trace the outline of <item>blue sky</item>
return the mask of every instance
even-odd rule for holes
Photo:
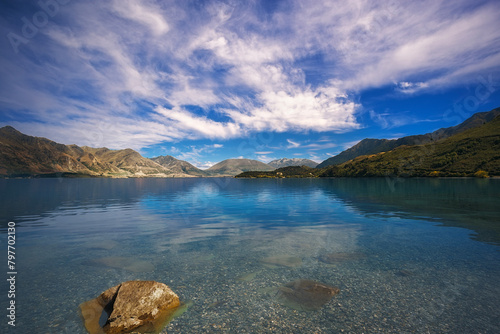
[[[500,107],[500,1],[336,1],[332,0],[176,1],[117,0],[111,1],[45,0],[37,1],[5,0],[0,3],[0,126],[10,125],[29,135],[41,136],[63,143],[118,149],[132,147],[145,156],[171,155],[204,168],[224,159],[241,157],[268,161],[278,158],[309,158],[320,162],[365,138],[396,138],[458,124],[474,113]]]

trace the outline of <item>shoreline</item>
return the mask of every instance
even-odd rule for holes
[[[61,173],[51,173],[49,174],[40,174],[21,176],[2,176],[0,179],[8,180],[19,179],[53,179],[57,178],[74,179],[163,179],[198,178],[202,179],[219,178],[255,179],[371,179],[384,178],[407,179],[500,179],[500,176],[476,177],[478,176],[389,176],[364,176],[314,177],[292,177],[249,177],[251,176],[238,177],[238,175],[222,175],[206,176],[184,175],[160,176],[103,176],[83,174]]]

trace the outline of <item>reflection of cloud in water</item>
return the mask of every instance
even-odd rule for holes
[[[271,201],[276,200],[271,193],[272,192],[266,191],[261,191],[263,192],[259,192],[256,197],[256,201],[260,203],[268,203]]]
[[[362,232],[360,226],[355,224],[343,224],[339,222],[333,224],[309,225],[290,226],[289,221],[286,217],[282,219],[256,220],[252,217],[246,217],[239,215],[235,215],[225,214],[195,217],[187,224],[173,221],[163,222],[164,226],[161,234],[152,237],[151,243],[157,252],[171,251],[178,249],[178,245],[205,241],[210,239],[223,237],[225,245],[241,245],[243,241],[248,251],[261,253],[260,258],[285,254],[296,256],[317,256],[319,249],[329,252],[353,252],[358,250],[358,239]]]
[[[237,234],[240,232],[240,228],[239,228],[227,223],[210,223],[212,224],[195,225],[197,226],[185,228],[173,233],[168,234],[168,243],[173,244],[180,244],[204,240],[215,237],[220,236],[229,236],[233,234]]]
[[[226,223],[236,224],[243,223],[249,223],[251,219],[247,218],[242,218],[240,217],[223,214],[224,215],[219,215],[208,217],[204,217],[200,219],[203,221],[220,221]]]
[[[179,194],[176,200],[197,203],[204,203],[204,202],[218,197],[220,189],[213,184],[208,183],[204,183],[199,185],[195,186],[188,191]]]
[[[163,252],[168,250],[172,251],[176,249],[178,245],[197,242],[219,237],[226,237],[231,245],[232,240],[239,239],[234,237],[240,235],[245,228],[245,225],[240,224],[248,221],[244,219],[232,219],[228,216],[224,215],[225,216],[205,218],[201,219],[202,223],[188,226],[178,225],[176,229],[169,228],[169,231],[163,233],[156,238],[152,240],[152,245],[156,250],[158,252]],[[209,223],[204,222],[209,221]]]
[[[251,250],[255,252],[260,252],[272,256],[282,254],[287,254],[291,256],[308,257],[317,256],[318,249],[324,249],[330,252],[337,251],[342,251],[347,252],[354,251],[359,249],[358,240],[361,234],[361,229],[355,225],[324,225],[320,226],[301,227],[293,228],[283,227],[270,230],[260,229],[254,229],[251,234],[238,237],[252,244]]]

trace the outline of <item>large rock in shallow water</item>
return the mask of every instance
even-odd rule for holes
[[[140,333],[156,333],[160,331],[180,304],[178,296],[165,284],[152,281],[129,281],[120,284],[105,291],[95,299],[85,302],[80,305],[81,312],[85,322],[85,326],[90,334],[97,334]]]

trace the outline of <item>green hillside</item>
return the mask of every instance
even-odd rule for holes
[[[465,176],[472,176],[479,171],[484,171],[493,176],[500,176],[500,116],[483,125],[460,133],[445,139],[422,145],[408,146],[402,146],[388,152],[365,156],[361,156],[339,165],[327,167],[318,175],[322,177],[343,176]]]
[[[500,176],[500,115],[486,124],[458,133],[447,138],[420,145],[406,145],[398,147],[390,151],[369,155],[360,156],[341,164],[323,168],[295,167],[285,167],[269,172],[245,172],[236,177],[251,177],[255,178],[284,177],[380,177],[385,176],[408,177],[432,177],[439,176],[452,177],[475,176]]]
[[[487,112],[480,112],[473,115],[462,123],[452,127],[439,129],[431,133],[420,135],[407,136],[397,139],[387,140],[389,139],[364,139],[357,144],[346,150],[320,163],[316,168],[324,168],[333,165],[338,165],[364,155],[376,154],[382,152],[388,152],[398,147],[406,145],[410,146],[427,144],[439,140],[444,139],[467,130],[480,126],[492,120],[496,117],[500,115],[500,107]]]

